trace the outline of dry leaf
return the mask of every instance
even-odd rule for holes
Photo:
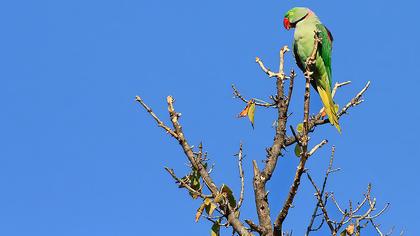
[[[248,102],[246,106],[240,113],[239,115],[238,113],[238,118],[247,116],[248,115],[248,111],[251,103],[252,103],[252,100],[248,101]]]
[[[346,231],[348,235],[352,235],[354,232],[354,224],[351,224],[347,226]]]
[[[246,107],[238,114],[238,118],[244,117],[248,116],[249,119],[253,128],[254,128],[254,122],[255,108],[256,106],[255,101],[256,100],[252,99],[250,100],[249,100]]]
[[[199,222],[198,221],[202,214],[205,207],[205,203],[203,203],[203,205],[202,203],[197,211],[195,218],[195,222]]]

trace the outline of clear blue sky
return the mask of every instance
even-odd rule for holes
[[[372,85],[365,97],[366,101],[341,120],[343,134],[339,136],[332,126],[323,126],[312,139],[313,143],[327,137],[330,143],[310,160],[308,166],[318,182],[326,167],[331,144],[337,145],[336,166],[344,169],[332,177],[328,189],[333,190],[344,205],[348,199],[359,200],[368,183],[372,181],[379,206],[390,201],[391,210],[378,221],[387,229],[395,225],[397,230],[405,229],[407,235],[415,235],[418,230],[418,214],[420,210],[418,174],[419,156],[419,83],[418,69],[420,29],[418,25],[418,1],[289,1],[185,1],[157,0],[87,1],[74,0],[70,1],[1,1],[0,6],[0,125],[0,235],[15,236],[77,236],[186,235],[207,235],[210,225],[207,221],[193,222],[199,202],[190,200],[186,193],[176,187],[162,167],[170,166],[180,175],[186,173],[186,160],[176,142],[158,128],[148,115],[134,101],[134,95],[141,95],[166,122],[165,97],[170,94],[177,98],[176,108],[183,113],[182,122],[187,136],[192,144],[203,142],[211,160],[216,163],[214,178],[218,184],[227,183],[238,194],[239,182],[234,155],[241,140],[245,149],[246,196],[242,216],[256,220],[251,189],[251,159],[262,160],[265,155],[264,148],[272,143],[274,110],[257,109],[256,126],[253,131],[247,121],[234,118],[244,105],[232,97],[230,85],[234,82],[245,96],[265,99],[274,92],[274,81],[267,79],[254,62],[255,55],[261,57],[267,65],[277,69],[279,47],[291,44],[292,34],[282,28],[282,16],[290,8],[297,5],[311,7],[334,34],[333,71],[334,81],[352,80],[352,85],[339,90],[336,101],[342,105],[371,79]],[[269,187],[273,213],[278,211],[292,180],[297,160],[290,151],[280,162]],[[294,235],[302,235],[315,201],[306,178],[284,228],[294,230]],[[294,95],[292,125],[301,120],[303,80],[299,72]],[[288,55],[287,69],[296,68],[292,56]],[[312,103],[313,111],[321,107],[320,101],[314,98]]]

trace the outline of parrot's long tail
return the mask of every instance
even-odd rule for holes
[[[328,116],[330,123],[334,125],[336,127],[340,134],[341,134],[341,127],[339,126],[338,117],[335,107],[335,105],[330,92],[329,91],[325,91],[322,87],[318,86],[317,85],[317,89],[320,96],[326,112]]]

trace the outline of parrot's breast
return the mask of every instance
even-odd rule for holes
[[[297,24],[294,35],[294,41],[298,48],[297,52],[299,57],[304,61],[311,55],[313,49],[314,43],[314,33],[317,27],[313,24],[309,24],[305,22],[301,22]]]

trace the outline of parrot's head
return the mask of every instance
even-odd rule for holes
[[[288,30],[292,28],[296,27],[296,23],[297,23],[302,20],[308,15],[312,12],[310,9],[302,7],[296,7],[291,9],[290,9],[285,15],[283,23],[285,28]]]

